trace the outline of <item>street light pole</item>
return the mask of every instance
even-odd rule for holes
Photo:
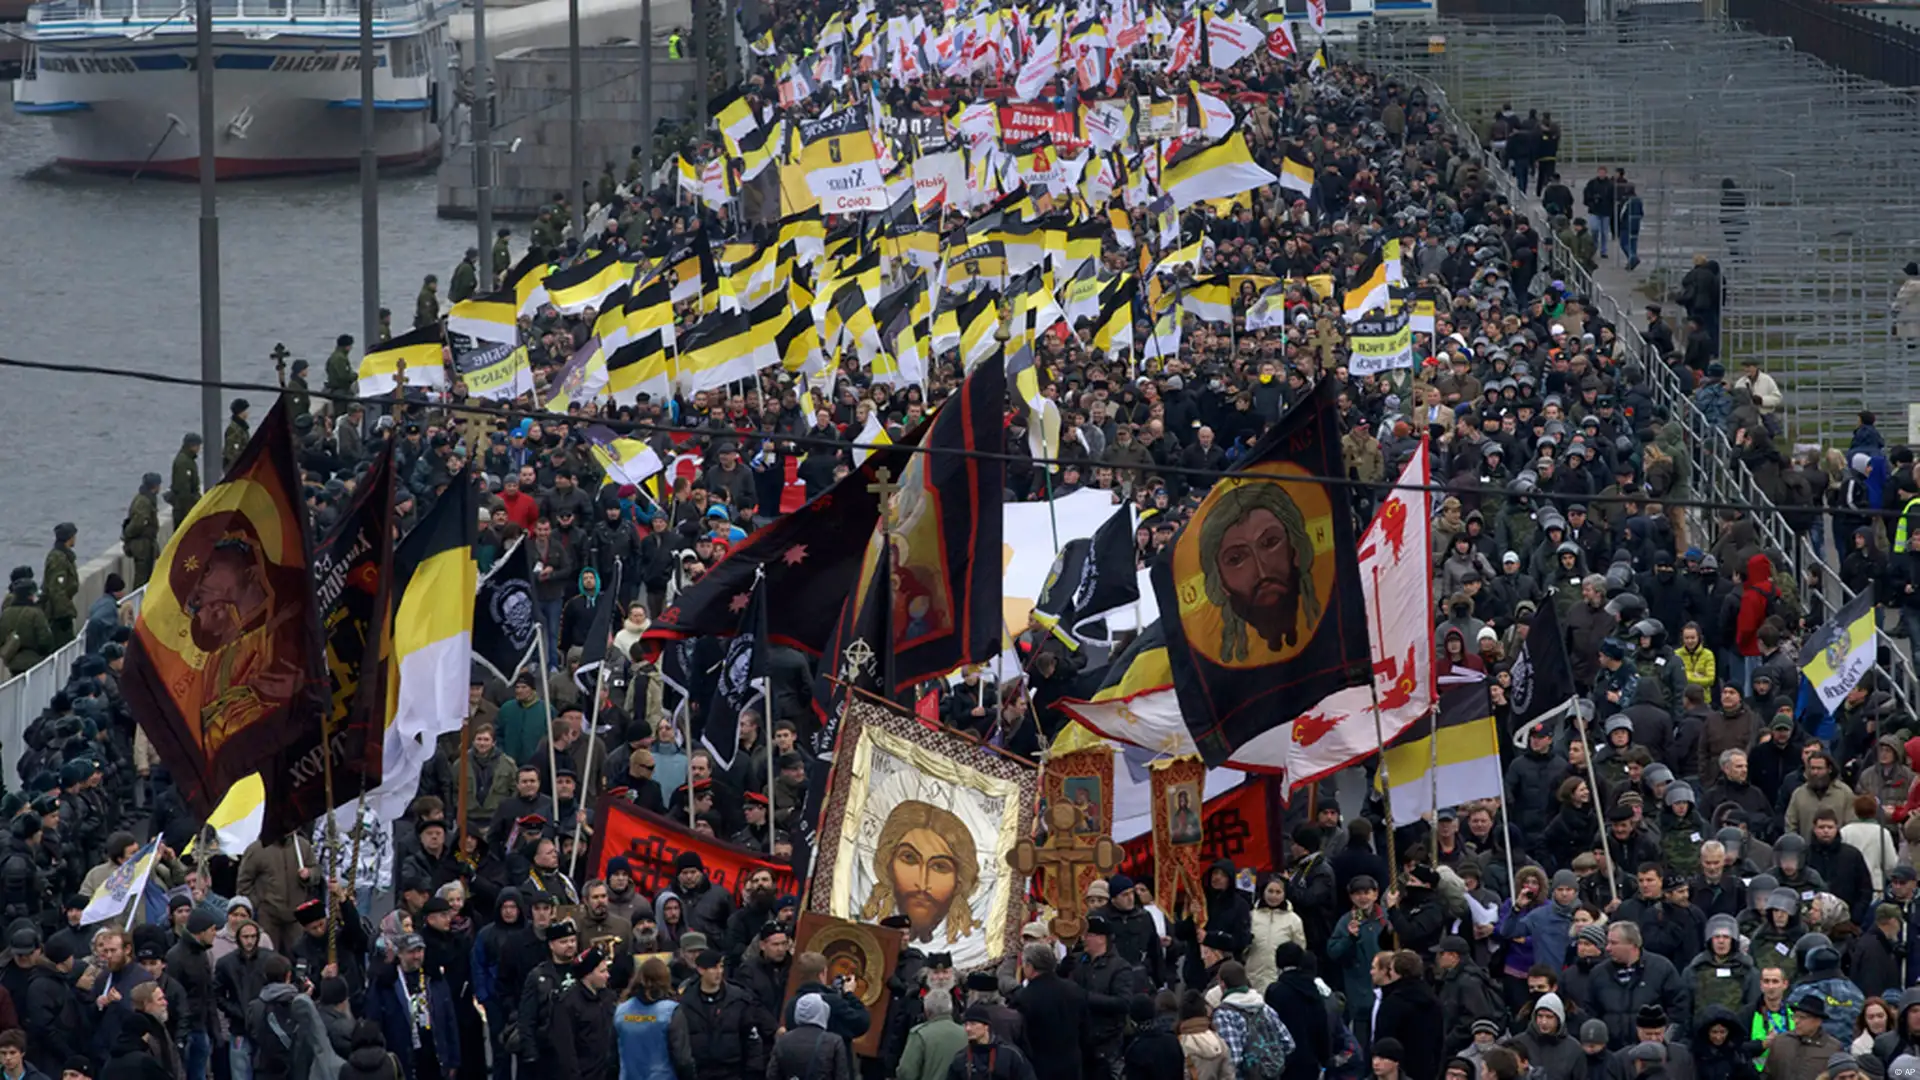
[[[472,124],[479,260],[480,293],[492,291],[496,269],[492,263],[493,199],[492,184],[492,102],[490,64],[486,34],[486,0],[473,0],[473,36],[474,56],[472,80]]]
[[[640,89],[640,157],[641,185],[649,187],[653,168],[652,149],[654,124],[653,109],[653,35],[651,6],[652,0],[642,0],[641,9],[640,38],[641,53],[639,65]]]
[[[568,0],[569,56],[569,130],[570,134],[569,177],[570,188],[566,195],[568,203],[572,207],[571,220],[573,235],[578,240],[584,240],[584,161],[582,103],[581,40],[579,0]]]
[[[379,237],[377,187],[378,175],[375,102],[375,54],[373,34],[374,0],[359,0],[360,125],[361,129],[360,180],[362,207],[362,287],[364,348],[375,348],[379,340]]]
[[[219,239],[216,187],[217,160],[214,121],[213,0],[197,0],[195,7],[200,210],[199,227],[199,267],[201,358],[201,422],[203,430],[203,477],[209,487],[223,474],[220,467],[223,432],[221,424],[221,344]]]

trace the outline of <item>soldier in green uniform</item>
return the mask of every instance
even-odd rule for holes
[[[478,281],[477,270],[478,248],[469,246],[466,250],[465,256],[456,267],[451,279],[448,299],[450,303],[457,303],[470,298],[476,293]]]
[[[617,192],[618,183],[612,162],[605,162],[598,182],[597,201],[603,206],[611,206]]]
[[[392,339],[392,314],[391,309],[383,307],[378,311],[379,340],[384,343]]]
[[[310,365],[306,359],[294,359],[286,385],[289,410],[292,417],[296,421],[301,417],[309,415],[311,407],[310,388],[306,375]]]
[[[641,189],[636,186],[642,179],[642,166],[641,157],[643,147],[636,145],[631,148],[630,160],[625,173],[625,179],[630,188],[637,192]]]
[[[251,437],[251,431],[247,416],[250,407],[246,399],[235,399],[230,405],[230,422],[225,431],[222,452],[222,464],[223,472],[232,468],[235,462],[244,450]]]
[[[4,610],[0,610],[0,661],[0,665],[15,674],[28,670],[58,648],[61,642],[55,638],[44,610],[36,600],[38,589],[30,575],[11,581]]]
[[[78,568],[74,548],[78,528],[72,522],[61,522],[54,529],[54,543],[47,556],[43,570],[44,591],[43,606],[57,646],[73,639],[76,635],[77,611],[75,599],[79,586]]]
[[[144,475],[140,486],[130,505],[122,532],[123,551],[134,561],[135,572],[133,585],[136,589],[146,584],[151,577],[158,551],[158,519],[156,499],[162,478],[156,473],[150,472]]]
[[[425,277],[422,288],[416,300],[416,312],[412,326],[417,330],[432,325],[440,320],[437,291],[437,276],[429,274]]]
[[[328,395],[352,395],[358,372],[350,359],[350,351],[354,343],[353,335],[343,334],[336,339],[336,345],[326,362],[323,389]],[[331,405],[330,409],[335,412],[339,411],[338,405]]]
[[[496,288],[512,266],[511,243],[510,245],[511,228],[501,227],[497,230],[496,239],[492,247],[491,255]]]
[[[199,453],[203,443],[202,435],[189,431],[183,437],[182,444],[173,461],[171,486],[166,496],[171,512],[173,526],[177,530],[184,519],[197,503],[201,495],[201,480],[199,462]]]
[[[532,227],[531,241],[534,246],[545,249],[554,247],[557,243],[557,234],[555,230],[552,207],[542,207],[537,216]]]

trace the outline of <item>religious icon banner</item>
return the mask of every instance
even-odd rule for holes
[[[1238,748],[1306,711],[1335,690],[1369,682],[1372,664],[1354,518],[1344,491],[1321,478],[1346,478],[1334,381],[1326,380],[1268,430],[1230,474],[1217,481],[1182,530],[1154,561],[1150,572],[1181,710],[1200,755],[1209,767],[1226,763]]]
[[[826,983],[830,986],[839,983],[867,1009],[871,1021],[866,1033],[852,1042],[852,1050],[863,1057],[878,1055],[892,998],[889,988],[906,937],[900,930],[841,919],[815,912],[800,913],[793,935],[794,952],[819,952],[827,959]],[[784,997],[792,1002],[802,981],[797,964],[791,967]]]
[[[232,786],[296,740],[318,729],[328,712],[331,683],[324,662],[319,610],[310,573],[311,544],[285,401],[276,404],[221,481],[206,492],[173,535],[159,559],[129,645],[121,687],[132,715],[150,740],[195,819],[205,820]]]
[[[1071,805],[1079,813],[1071,838],[1081,847],[1093,847],[1110,832],[1113,816],[1114,750],[1103,745],[1048,758],[1041,773],[1042,821],[1046,820],[1046,806]],[[1102,874],[1091,862],[1078,866],[1071,886],[1077,896],[1084,896],[1086,887]]]
[[[1152,808],[1152,846],[1155,863],[1156,901],[1163,911],[1173,912],[1178,898],[1184,893],[1197,928],[1204,928],[1206,913],[1203,887],[1204,855],[1203,796],[1206,768],[1199,759],[1190,756],[1152,764],[1150,771]]]
[[[843,919],[873,924],[896,914],[908,917],[907,942],[927,953],[948,952],[961,972],[983,968],[1018,948],[1026,879],[1007,866],[1003,855],[1031,833],[1039,779],[1033,766],[952,733],[930,731],[911,715],[863,697],[850,700],[843,714],[836,765],[821,822],[808,908]]]

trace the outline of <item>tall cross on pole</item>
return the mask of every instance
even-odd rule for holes
[[[1068,803],[1054,803],[1047,808],[1048,837],[1044,845],[1035,845],[1031,840],[1021,840],[1005,857],[1007,864],[1018,874],[1030,876],[1038,869],[1045,868],[1048,872],[1044,890],[1057,912],[1048,928],[1063,941],[1077,940],[1084,932],[1086,911],[1078,880],[1080,867],[1090,865],[1103,876],[1120,866],[1124,852],[1107,836],[1099,836],[1090,847],[1075,838],[1084,814],[1079,808]]]

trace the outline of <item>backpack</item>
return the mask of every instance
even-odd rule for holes
[[[1291,1038],[1265,1005],[1254,1010],[1241,1010],[1247,1025],[1240,1059],[1236,1064],[1236,1076],[1242,1080],[1279,1080],[1284,1071],[1288,1053],[1294,1049]]]

